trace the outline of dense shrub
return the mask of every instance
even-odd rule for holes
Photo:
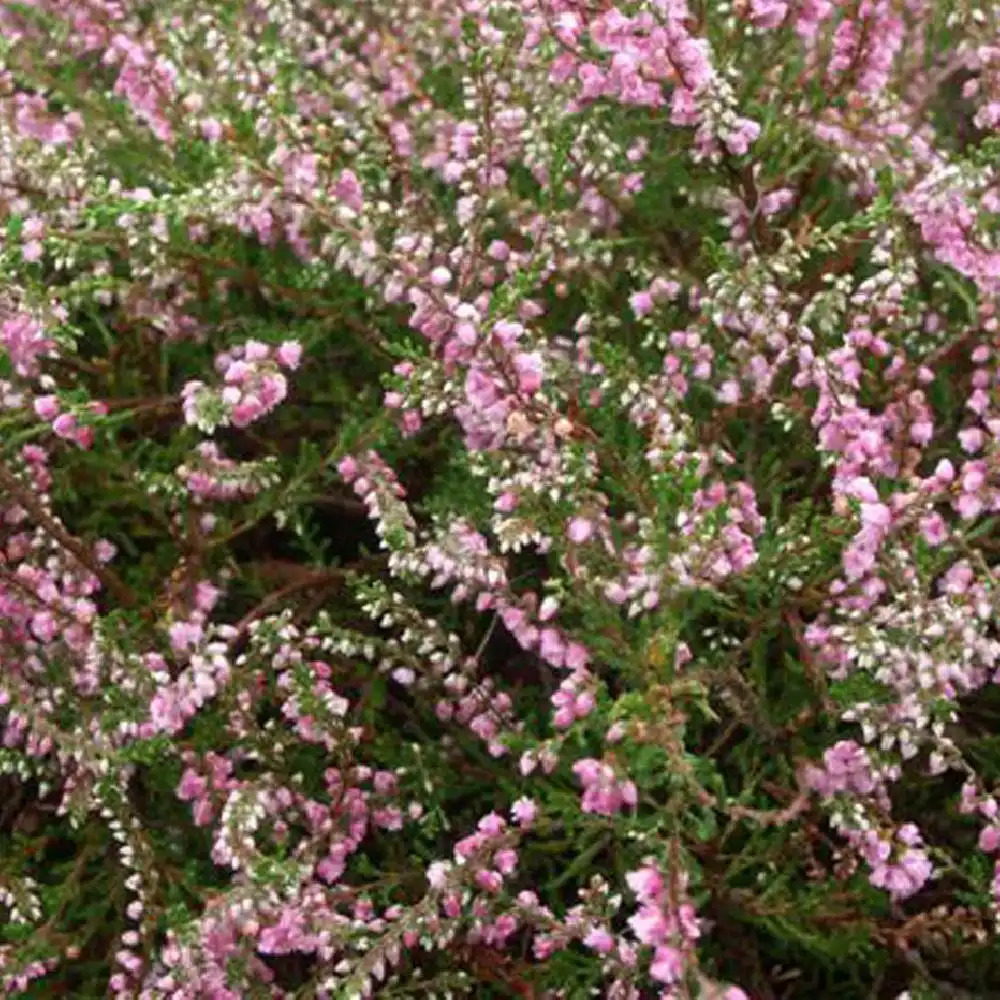
[[[998,777],[997,513],[1000,509],[1000,179],[1000,10],[970,0],[255,0],[1,0],[0,5],[0,791],[0,975],[4,995],[232,1000],[242,997],[858,998],[1000,995]]]

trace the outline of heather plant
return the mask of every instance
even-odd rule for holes
[[[4,995],[158,1000],[465,996],[627,1000],[995,997],[1000,989],[1000,714],[995,531],[1000,503],[1000,10],[973,0],[251,0],[0,0],[0,981]]]

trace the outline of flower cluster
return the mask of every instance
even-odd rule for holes
[[[182,391],[185,421],[210,434],[216,427],[231,424],[240,429],[263,417],[285,400],[288,391],[287,380],[281,369],[292,370],[298,367],[302,352],[301,344],[286,341],[275,349],[258,341],[249,341],[221,354],[215,359],[215,367],[224,384],[223,388],[214,391],[195,379],[186,383]]]
[[[937,995],[942,951],[972,993],[1000,925],[1000,823],[993,694],[1000,677],[995,521],[1000,508],[1000,51],[996,13],[964,2],[783,0],[470,0],[128,4],[107,0],[0,2],[0,910],[0,990],[129,1000],[413,994],[744,1000],[750,996],[871,996],[885,985]]]

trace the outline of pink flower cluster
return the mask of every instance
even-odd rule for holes
[[[875,886],[886,890],[895,899],[904,899],[913,895],[921,889],[933,874],[933,867],[922,845],[920,833],[914,824],[905,824],[896,831],[894,840],[885,839],[873,830],[868,830],[854,838],[857,848],[870,867],[870,881]]]
[[[20,136],[36,140],[47,145],[64,145],[73,141],[79,134],[83,125],[83,116],[78,112],[70,112],[65,115],[58,115],[50,112],[47,99],[39,95],[19,92],[12,97],[15,109],[14,120],[15,128]]]
[[[185,419],[188,424],[195,425],[209,432],[219,425],[229,423],[242,428],[270,413],[286,398],[288,390],[286,378],[282,370],[293,371],[299,366],[302,350],[300,343],[289,341],[275,348],[252,339],[216,357],[215,366],[223,381],[222,390],[212,390],[196,379],[186,383],[182,392]]]
[[[89,449],[94,443],[94,427],[88,423],[80,423],[80,408],[64,410],[61,400],[53,393],[35,397],[33,408],[36,415],[40,418],[51,423],[53,433],[58,437],[69,441],[84,449]],[[94,401],[86,407],[86,411],[99,416],[107,415],[108,409],[106,404]]]
[[[393,549],[413,544],[415,523],[405,503],[406,492],[393,471],[373,449],[361,456],[347,456],[339,462],[337,468],[340,475],[365,505],[369,516],[376,524],[376,530],[383,546]]]
[[[676,884],[669,884],[657,865],[650,863],[626,876],[628,887],[637,898],[638,910],[627,922],[638,943],[652,949],[650,976],[654,981],[667,985],[668,989],[661,995],[664,999],[682,996],[683,983],[694,960],[694,947],[703,932],[693,906],[684,899],[685,887],[683,873],[676,873],[672,877]],[[734,1000],[744,995],[738,990],[732,994]]]
[[[254,496],[272,480],[264,463],[252,462],[240,462],[224,457],[218,445],[211,441],[204,441],[197,446],[193,459],[178,467],[177,475],[192,495],[202,502],[216,501],[229,502],[248,499]]]
[[[166,142],[172,139],[172,127],[167,111],[176,98],[178,70],[164,57],[125,34],[115,34],[103,57],[104,64],[119,66],[119,72],[113,92],[126,100],[137,117],[148,125],[158,139]]]
[[[38,358],[52,355],[55,344],[52,338],[47,336],[41,323],[37,319],[26,313],[16,313],[4,319],[0,325],[0,344],[12,363],[17,374],[26,378],[36,376],[39,370]]]
[[[869,866],[869,879],[874,886],[887,890],[893,896],[901,899],[917,893],[933,875],[933,867],[923,847],[923,842],[918,828],[912,823],[902,824],[890,838],[874,825],[865,812],[868,802],[880,812],[888,812],[889,802],[884,787],[884,778],[874,772],[867,751],[852,741],[841,741],[824,753],[825,768],[807,767],[804,777],[808,785],[828,799],[836,798],[838,811],[834,817],[834,825]]]
[[[1000,125],[1000,53],[989,11],[945,18],[928,0],[738,0],[719,17],[683,0],[363,3],[160,3],[138,11],[116,0],[0,2],[0,30],[18,59],[0,74],[0,210],[4,223],[0,401],[9,456],[0,460],[0,726],[16,794],[87,834],[106,825],[125,923],[107,964],[117,1000],[233,1000],[251,991],[290,996],[283,956],[296,956],[317,999],[404,991],[420,950],[438,950],[457,984],[472,965],[458,945],[559,993],[566,962],[588,963],[579,981],[611,1000],[746,997],[710,978],[715,961],[742,963],[695,913],[694,897],[740,908],[745,869],[722,850],[695,864],[716,822],[767,818],[759,877],[802,847],[790,822],[818,810],[874,885],[917,910],[942,854],[966,875],[956,849],[892,815],[903,781],[955,771],[984,853],[1000,852],[997,800],[978,774],[961,717],[1000,677],[992,516],[1000,510],[1000,187],[979,133]],[[177,793],[212,846],[193,863],[217,868],[218,890],[166,933],[165,849],[143,826],[163,807],[135,774],[180,765]],[[703,754],[798,753],[818,716],[841,736],[801,769],[794,807],[770,814],[733,803],[771,793],[763,782],[718,796]],[[353,499],[334,528],[313,510],[327,493],[330,454],[385,550],[364,553]],[[636,912],[622,913],[623,887],[592,867],[544,877],[575,849],[621,852]],[[295,551],[292,582],[261,593],[256,541]],[[2,988],[22,991],[51,964],[0,946]],[[766,704],[791,660],[801,714],[777,725]],[[58,948],[76,908],[42,901],[38,940]],[[342,423],[316,458],[297,439],[316,407]],[[307,342],[316,361],[294,380],[307,407],[260,426],[287,398]],[[101,462],[114,471],[107,509],[89,510]],[[76,536],[109,521],[125,538],[120,561],[111,543]],[[332,405],[324,364],[339,364],[350,406]],[[291,340],[230,342],[280,323]],[[377,366],[385,378],[381,409],[362,383]],[[30,440],[52,431],[57,472]],[[810,881],[803,921],[822,911],[821,890]],[[941,112],[960,73],[961,113]],[[190,440],[232,426],[232,443]],[[995,864],[993,916],[1000,914],[1000,861]]]
[[[805,771],[805,779],[808,785],[822,796],[829,797],[846,793],[868,796],[875,792],[880,784],[866,750],[854,741],[841,740],[823,754],[823,769],[810,764]]]
[[[614,766],[607,762],[585,757],[574,764],[572,770],[584,788],[581,806],[582,812],[608,816],[612,816],[625,808],[634,809],[638,803],[638,790],[633,781],[620,778]]]
[[[154,731],[177,734],[196,713],[228,684],[232,674],[230,643],[239,635],[237,629],[230,625],[212,625],[208,617],[220,593],[212,586],[199,587],[190,617],[176,619],[167,629],[172,656],[182,667],[175,675],[164,656],[154,652],[145,654],[144,663],[156,685],[149,707],[149,721]]]

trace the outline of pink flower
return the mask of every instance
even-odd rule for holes
[[[197,646],[202,637],[202,626],[196,622],[182,621],[170,625],[169,636],[172,649],[178,653],[185,653]]]
[[[494,504],[494,509],[501,513],[510,513],[516,508],[518,501],[517,497],[514,493],[506,492],[498,496]]]
[[[625,882],[642,903],[652,902],[659,899],[665,887],[662,874],[650,865],[646,865],[645,867],[633,872],[629,872],[625,877]]]
[[[113,559],[117,551],[113,543],[105,539],[99,539],[95,544],[94,548],[95,558],[102,564],[107,564]]]
[[[589,661],[589,655],[585,647],[577,642],[571,641],[566,645],[565,667],[570,670],[576,671],[582,669]]]
[[[493,240],[489,246],[487,252],[494,260],[502,262],[507,260],[510,255],[510,248],[506,242],[502,240]]]
[[[340,476],[349,484],[353,482],[357,477],[359,470],[357,462],[353,457],[347,456],[340,461],[337,466]]]
[[[477,885],[485,891],[492,894],[499,892],[503,884],[503,876],[498,872],[494,870],[479,870],[475,876],[475,881]]]
[[[883,528],[890,525],[892,518],[891,512],[886,505],[879,503],[861,503],[861,519],[863,524],[875,526],[879,528]]]
[[[791,205],[795,198],[795,192],[792,188],[783,187],[769,192],[760,199],[760,210],[765,216],[769,217],[774,215]]]
[[[741,395],[741,391],[739,383],[735,380],[730,379],[722,383],[717,393],[718,400],[727,405],[735,405],[740,401]]]
[[[279,346],[276,353],[276,358],[279,364],[292,370],[296,369],[299,365],[303,350],[301,344],[295,341],[286,341]]]
[[[947,459],[942,459],[937,464],[934,471],[934,477],[940,482],[944,484],[951,483],[955,477],[955,472],[953,464]]]
[[[593,927],[582,940],[584,946],[591,949],[602,955],[609,954],[614,950],[615,944],[615,939],[607,929],[602,927]]]
[[[649,291],[641,291],[631,295],[629,300],[632,310],[636,317],[640,318],[645,316],[652,312],[655,306],[653,297]]]
[[[936,547],[941,545],[948,538],[948,530],[944,520],[939,514],[934,513],[921,518],[919,525],[921,533],[929,545]]]
[[[345,169],[341,173],[334,187],[334,193],[336,198],[341,201],[351,210],[360,213],[363,207],[363,191],[357,176],[350,170]]]
[[[629,918],[628,923],[636,937],[641,943],[648,945],[656,945],[662,942],[668,934],[669,926],[665,916],[658,906],[645,905],[635,914]]]
[[[683,953],[676,948],[668,945],[662,945],[655,950],[653,961],[650,966],[650,977],[655,980],[667,984],[677,983],[683,978],[685,969]]]
[[[543,369],[541,356],[536,352],[528,354],[519,354],[515,357],[514,362],[518,377],[518,387],[520,391],[528,395],[534,395],[542,385],[542,377]]]
[[[62,413],[53,421],[52,428],[54,433],[59,437],[66,439],[72,438],[77,428],[77,419],[75,415],[71,413]]]
[[[496,867],[502,874],[507,875],[512,874],[516,869],[518,857],[516,850],[506,848],[499,851],[494,855],[493,862]]]
[[[755,26],[766,29],[773,29],[779,26],[784,20],[787,14],[788,6],[784,0],[750,0],[750,15]]]
[[[956,502],[955,506],[957,511],[963,520],[971,520],[977,517],[982,511],[984,506],[982,500],[974,494],[970,493],[963,493]]]
[[[980,834],[978,844],[979,848],[985,852],[990,853],[995,852],[1000,845],[1000,828],[993,826],[988,826],[983,829]]]
[[[477,825],[478,831],[489,836],[495,836],[503,832],[507,827],[506,822],[502,816],[495,812],[491,812],[480,819]]]
[[[223,134],[223,128],[221,123],[214,117],[207,117],[200,122],[200,130],[203,138],[210,143],[214,143],[221,139]]]
[[[538,813],[538,806],[532,799],[526,798],[520,798],[514,802],[511,808],[511,813],[514,820],[519,826],[524,827],[530,826],[536,818]]]
[[[539,655],[552,666],[559,667],[563,665],[565,657],[565,643],[559,630],[554,628],[546,628],[541,631],[540,638]]]
[[[737,123],[737,128],[728,134],[725,140],[725,144],[728,150],[732,155],[741,156],[747,153],[750,145],[756,140],[760,133],[760,125],[748,119],[740,119]]]
[[[60,410],[60,404],[57,396],[53,395],[44,395],[36,398],[33,405],[36,414],[43,420],[50,421],[54,419]]]
[[[177,790],[177,794],[180,799],[184,801],[191,801],[203,796],[207,788],[207,783],[205,779],[191,768],[187,768],[184,772]]]

